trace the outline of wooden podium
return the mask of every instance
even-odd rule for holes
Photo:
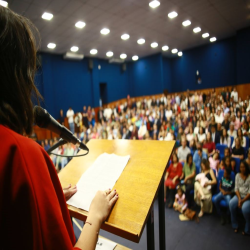
[[[69,184],[75,185],[87,168],[91,166],[98,156],[103,153],[112,153],[123,156],[130,155],[130,159],[120,177],[114,187],[119,194],[119,198],[106,222],[103,224],[102,229],[124,238],[138,243],[141,237],[145,225],[147,222],[147,240],[148,250],[154,249],[154,222],[152,206],[158,193],[159,213],[159,227],[160,249],[165,250],[165,215],[163,178],[166,168],[168,162],[174,147],[176,141],[164,142],[166,141],[122,140],[90,140],[87,145],[90,153],[86,156],[72,159],[68,165],[58,174],[63,188]],[[71,216],[83,221],[85,221],[89,213],[71,206],[67,206]]]

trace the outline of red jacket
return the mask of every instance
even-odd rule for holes
[[[75,237],[64,195],[54,166],[47,153],[35,142],[15,132],[10,129],[0,125],[0,141],[1,145],[0,156],[0,240],[1,248],[6,249],[34,249],[36,250],[47,249],[59,250],[78,249],[73,247],[75,243]]]

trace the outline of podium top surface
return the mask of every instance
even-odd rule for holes
[[[120,177],[113,188],[119,193],[119,198],[102,228],[103,229],[119,236],[135,242],[139,242],[141,236],[149,214],[152,205],[156,196],[160,183],[165,171],[166,167],[175,144],[175,141],[167,141],[139,140],[90,140],[87,145],[90,151],[87,156],[72,159],[68,164],[59,174],[59,178],[63,187],[69,184],[75,185],[87,168],[91,166],[98,156],[103,153],[112,153],[123,156],[130,155],[130,159]],[[68,206],[71,216],[81,220],[85,221],[89,212],[70,206]],[[83,153],[82,150],[79,154]]]

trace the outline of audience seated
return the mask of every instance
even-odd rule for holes
[[[196,176],[195,180],[194,191],[194,199],[197,204],[201,207],[200,213],[197,216],[202,217],[204,213],[212,213],[212,207],[213,209],[212,202],[212,185],[216,185],[217,181],[213,170],[210,168],[209,163],[206,159],[203,159],[201,164],[202,172]]]
[[[177,154],[180,162],[185,162],[187,158],[187,155],[191,153],[190,149],[187,146],[187,142],[185,137],[184,135],[181,139],[181,145],[178,149]]]
[[[215,148],[215,144],[216,143],[212,142],[211,134],[209,131],[206,135],[206,139],[203,145],[203,148],[207,150],[207,153],[209,157],[212,156],[215,152],[216,146]]]
[[[235,147],[233,147],[232,152],[232,157],[237,158],[239,158],[241,160],[245,159],[244,158],[245,153],[243,147],[241,146],[241,142],[240,138],[237,137],[234,141],[235,141]]]
[[[231,216],[231,222],[235,233],[237,233],[239,229],[239,225],[238,220],[239,220],[239,216],[237,212],[240,209],[242,212],[245,219],[245,228],[243,232],[241,233],[244,235],[250,235],[250,176],[248,167],[246,163],[247,162],[242,161],[240,165],[240,172],[236,175],[235,184],[235,195],[230,201],[229,205]]]

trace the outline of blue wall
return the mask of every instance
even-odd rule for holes
[[[238,84],[242,83],[246,83],[250,82],[250,28],[246,28],[237,32],[237,82]]]
[[[236,41],[234,37],[229,39],[210,44],[193,49],[184,51],[183,56],[172,59],[171,78],[171,85],[170,92],[176,92],[181,91],[188,89],[192,90],[197,89],[201,89],[222,86],[234,85],[236,82]],[[197,69],[199,71],[202,80],[202,84],[196,84],[196,73]]]
[[[110,64],[107,60],[93,59],[93,70],[88,70],[88,57],[81,61],[69,61],[63,60],[61,55],[42,54],[42,71],[40,70],[35,79],[39,90],[44,97],[44,106],[53,116],[58,117],[61,107],[65,113],[70,105],[76,112],[82,110],[83,105],[95,107],[99,106],[100,92],[99,83],[107,83],[107,95],[108,102],[112,102],[124,98],[129,94],[131,97],[156,94],[160,94],[166,89],[170,92],[179,92],[188,89],[192,90],[246,83],[250,83],[250,28],[248,28],[237,32],[237,36],[184,51],[182,57],[167,58],[162,56],[162,54],[157,54],[142,58],[135,62],[128,62],[126,71],[122,72],[120,64]],[[199,70],[202,80],[202,84],[196,85],[196,71]],[[100,64],[101,70],[97,69]]]

